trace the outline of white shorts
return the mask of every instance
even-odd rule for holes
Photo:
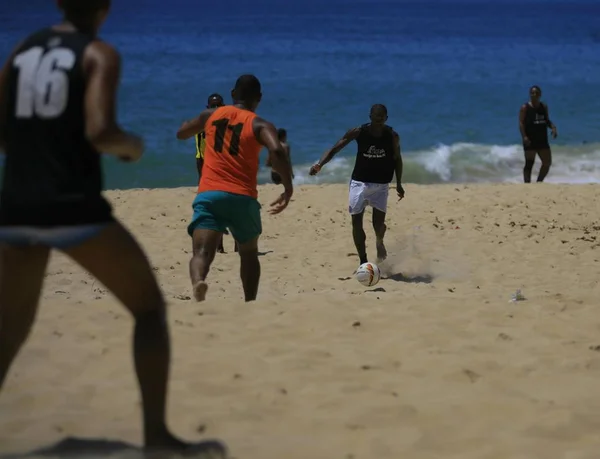
[[[57,249],[67,249],[76,246],[100,234],[109,223],[101,223],[97,224],[89,224],[61,227],[56,227],[46,228],[27,226],[8,226],[0,227],[0,244],[4,243],[11,246],[24,247],[39,245]]]
[[[349,188],[349,210],[350,214],[354,215],[362,213],[368,205],[380,211],[385,213],[387,209],[387,204],[389,192],[389,184],[367,183],[351,180]]]

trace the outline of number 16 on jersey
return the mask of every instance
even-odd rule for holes
[[[17,118],[31,118],[35,115],[41,118],[56,118],[62,115],[68,104],[69,88],[69,81],[67,72],[73,68],[76,59],[73,51],[66,48],[54,48],[46,51],[41,47],[33,47],[17,55],[13,61],[13,65],[19,70],[17,89],[15,114]]]

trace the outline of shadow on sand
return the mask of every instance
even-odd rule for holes
[[[433,276],[426,274],[411,276],[406,276],[401,273],[397,273],[395,274],[391,274],[386,276],[382,276],[382,279],[387,280],[392,280],[397,282],[412,283],[416,284],[417,283],[422,283],[429,284],[433,282],[434,278]]]
[[[68,437],[52,445],[23,453],[0,455],[0,459],[58,458],[81,459],[103,458],[134,459],[150,458],[162,459],[186,457],[197,459],[228,459],[228,454],[225,445],[218,441],[207,441],[196,443],[184,453],[161,451],[146,452],[141,448],[128,443],[117,440],[97,439],[88,439]]]

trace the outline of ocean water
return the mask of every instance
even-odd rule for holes
[[[119,96],[119,117],[124,126],[145,136],[148,153],[138,164],[131,165],[105,159],[107,188],[194,186],[196,182],[194,141],[177,141],[174,134],[183,121],[197,115],[204,108],[208,94],[219,91],[227,99],[238,75],[252,72],[262,80],[264,97],[257,113],[288,131],[297,183],[348,182],[356,149],[352,143],[317,177],[308,177],[308,167],[349,128],[367,122],[370,105],[383,102],[389,109],[389,123],[400,133],[405,164],[404,183],[484,182],[521,181],[522,155],[518,125],[518,109],[527,99],[530,85],[539,85],[560,135],[552,144],[555,162],[547,181],[575,183],[600,182],[600,3],[594,0],[418,0],[414,1],[390,0],[273,0],[214,2],[139,0],[113,0],[113,10],[100,36],[117,46],[123,57],[122,85]],[[4,60],[14,45],[32,30],[57,22],[61,17],[52,0],[4,2],[0,12],[0,56]],[[268,181],[269,173],[263,168],[260,174],[261,183]]]

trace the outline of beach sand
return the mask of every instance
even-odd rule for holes
[[[262,282],[257,303],[243,304],[238,262],[230,235],[224,238],[227,254],[217,254],[209,279],[208,301],[193,303],[187,269],[191,243],[186,231],[194,195],[192,188],[106,192],[118,214],[141,242],[150,257],[168,300],[173,346],[172,382],[170,386],[169,421],[175,431],[187,439],[220,438],[237,459],[459,459],[597,459],[600,451],[600,186],[536,184],[408,186],[403,202],[390,195],[387,241],[389,259],[381,266],[386,275],[376,287],[364,288],[351,277],[358,261],[352,241],[346,185],[298,186],[291,206],[277,217],[266,214],[267,205],[281,190],[274,186],[260,186],[264,232],[261,241]],[[106,290],[60,254],[54,254],[48,271],[39,315],[31,337],[13,367],[0,398],[0,453],[25,452],[51,445],[66,437],[99,438],[141,444],[139,401],[131,357],[132,320]],[[366,217],[369,255],[374,258],[375,250],[369,210]],[[522,289],[525,301],[509,302],[516,289]]]

